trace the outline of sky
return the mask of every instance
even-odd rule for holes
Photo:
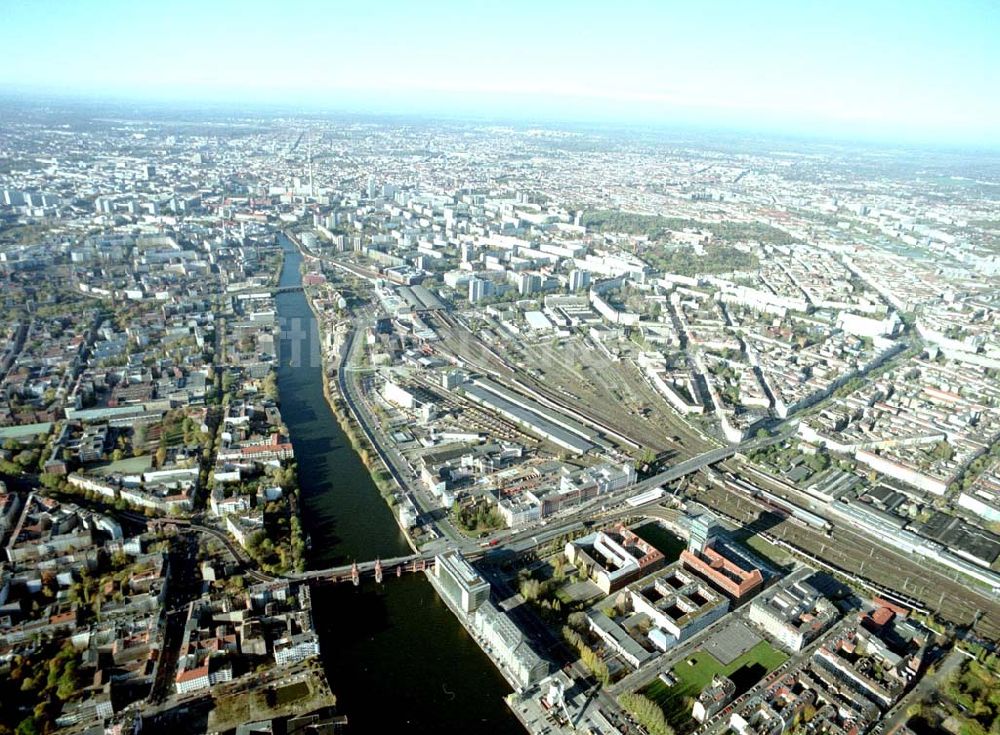
[[[721,128],[974,143],[1000,143],[1000,0],[821,1],[817,0],[551,1],[319,0],[172,0],[163,4],[141,0],[0,0],[0,90],[104,97],[297,105],[350,112],[445,114],[509,119],[710,125]]]

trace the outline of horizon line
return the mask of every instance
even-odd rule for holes
[[[758,136],[833,145],[858,144],[911,148],[949,149],[1000,152],[1000,136],[993,138],[974,134],[963,136],[952,131],[905,129],[876,121],[804,120],[788,124],[766,117],[747,116],[742,123],[703,110],[681,107],[669,113],[665,110],[615,114],[600,114],[593,111],[563,111],[549,107],[523,114],[511,109],[499,109],[480,104],[452,105],[441,104],[441,97],[469,96],[453,92],[414,90],[409,104],[393,103],[388,95],[379,101],[357,94],[363,90],[348,88],[331,88],[309,94],[289,89],[290,94],[262,99],[250,90],[243,88],[221,92],[203,88],[198,92],[160,88],[152,90],[120,89],[94,90],[53,86],[40,87],[0,81],[0,103],[12,98],[20,102],[48,103],[57,102],[100,105],[127,104],[200,109],[219,112],[241,108],[263,112],[285,111],[304,115],[313,114],[384,118],[403,118],[501,125],[600,128]],[[543,96],[534,92],[503,92],[490,94],[512,102],[518,99],[539,99]],[[323,95],[343,95],[339,102],[320,99]],[[587,96],[588,101],[615,101],[601,96]],[[555,97],[568,100],[581,98],[563,93]],[[264,95],[274,90],[261,90]]]

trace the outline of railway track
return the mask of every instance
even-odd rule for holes
[[[439,327],[439,333],[442,338],[442,352],[490,375],[502,383],[513,383],[514,390],[534,392],[539,402],[562,411],[634,449],[645,446],[646,442],[633,436],[630,430],[606,419],[582,412],[579,408],[565,405],[566,397],[526,372],[512,367],[470,330],[457,322],[454,317],[440,314],[440,321],[447,327]],[[670,425],[677,435],[685,437],[685,442],[677,442],[671,439],[665,439],[666,447],[686,456],[692,454],[692,447],[697,448],[705,446],[702,438],[692,433],[686,423],[681,421]],[[476,345],[480,349],[469,350],[470,343]]]
[[[989,638],[1000,637],[1000,605],[970,585],[955,579],[914,558],[880,546],[856,532],[842,526],[834,526],[829,535],[775,516],[770,517],[770,522],[761,520],[766,508],[747,498],[715,486],[711,486],[695,495],[698,501],[727,515],[746,525],[750,531],[769,534],[855,576],[868,580],[881,587],[913,600],[957,625],[971,625],[979,634]]]

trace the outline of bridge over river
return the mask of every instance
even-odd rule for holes
[[[650,490],[699,471],[703,468],[729,458],[736,453],[772,443],[784,435],[715,448],[677,464],[619,491],[598,498],[577,511],[551,522],[544,527],[507,532],[487,543],[471,540],[440,545],[434,549],[397,557],[354,562],[340,566],[274,576],[254,569],[248,569],[249,576],[261,582],[274,582],[284,579],[313,582],[352,582],[358,585],[362,578],[373,577],[380,583],[387,576],[401,576],[405,573],[422,572],[432,568],[436,554],[455,550],[471,561],[490,552],[506,551],[521,554],[538,547],[567,532],[577,530],[596,516],[594,505],[599,502],[606,506],[620,505],[628,498],[636,498]],[[246,567],[251,565],[248,555],[223,530],[182,518],[166,518],[146,519],[138,515],[126,512],[125,516],[137,521],[145,521],[154,526],[177,524],[214,536],[226,546],[239,563]],[[601,518],[602,523],[620,515],[640,515],[647,511],[655,511],[661,500],[656,497],[643,504],[626,508]]]

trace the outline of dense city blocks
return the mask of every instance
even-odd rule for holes
[[[632,89],[654,67],[666,83],[677,65],[649,64],[675,16],[591,7],[501,7],[460,34],[450,18],[431,33],[398,35],[397,19],[363,31],[385,8],[317,8],[284,16],[262,4],[167,8],[133,34],[145,6],[84,1],[50,8],[58,34],[36,44],[65,63],[66,18],[106,20],[76,63],[123,87],[170,40],[145,97],[42,92],[28,48],[0,26],[13,65],[0,73],[0,735],[325,735],[359,733],[600,735],[998,735],[1000,713],[1000,156],[968,131],[1000,129],[994,101],[963,107],[962,126],[939,110],[941,95],[960,93],[957,73],[921,86],[920,112],[873,67],[828,90],[800,48],[779,63],[815,109],[787,130],[763,122],[780,112],[747,100],[769,15],[758,9],[725,42],[740,49],[740,63],[724,71],[714,29],[692,27],[683,66],[718,108],[747,116],[718,126],[623,114],[632,105],[662,107],[684,88]],[[354,95],[385,66],[414,99],[383,115],[339,100],[334,111],[292,94],[350,69]],[[548,60],[519,83],[505,77],[467,92],[464,66],[481,69],[502,35],[509,73],[544,44]],[[824,136],[853,88],[888,129],[880,136]],[[188,84],[217,73],[221,87],[196,103],[161,100],[161,82],[175,72]],[[866,6],[825,13],[855,19],[837,57],[864,53],[877,11]],[[910,143],[896,116],[960,125],[946,144]],[[604,77],[615,90],[561,84],[551,100],[537,90],[580,65]],[[647,44],[598,44],[604,25],[626,18]],[[492,96],[535,100],[515,116],[490,114]],[[422,114],[433,99],[463,96],[451,113]],[[403,25],[423,27],[441,11],[421,5]],[[89,55],[119,57],[115,74],[98,74]],[[842,22],[825,16],[792,35],[804,38]],[[41,12],[12,5],[1,26]],[[572,114],[601,100],[620,113]],[[196,46],[177,37],[178,22],[202,39]]]

